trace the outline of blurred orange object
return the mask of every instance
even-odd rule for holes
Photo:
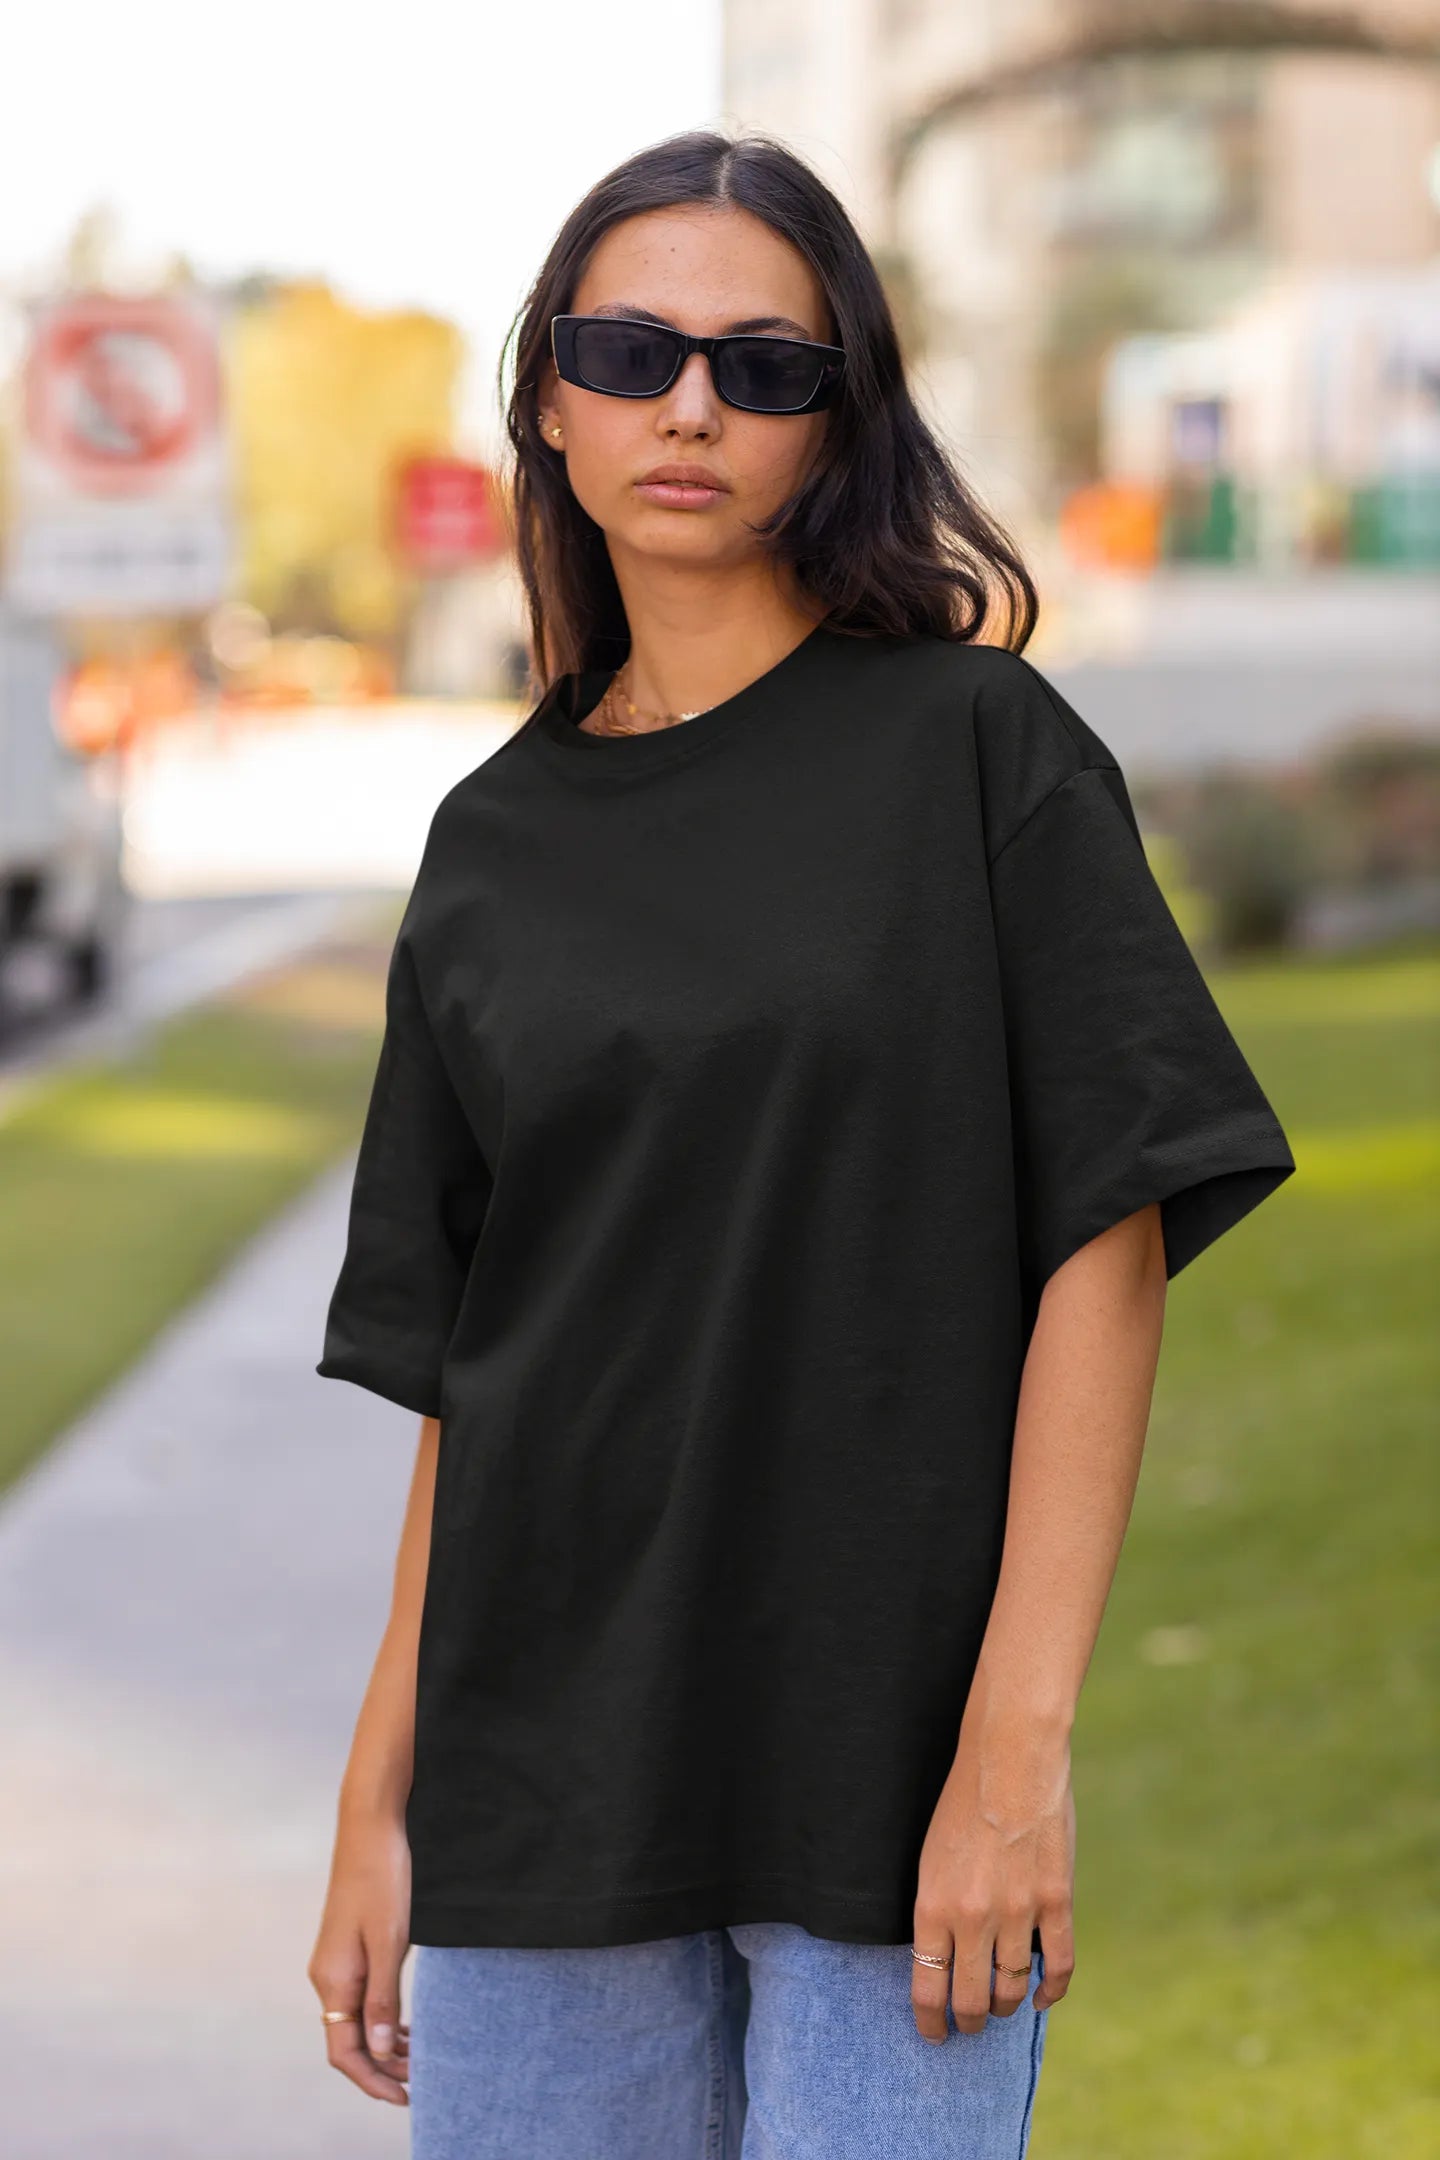
[[[362,694],[370,698],[386,699],[394,696],[397,686],[397,671],[393,660],[389,654],[377,646],[362,644],[357,649],[360,661]]]
[[[179,651],[163,650],[129,662],[110,658],[95,658],[76,664],[57,686],[54,703],[55,730],[68,748],[80,755],[94,756],[128,746],[143,727],[190,712],[195,705],[196,685],[193,672]]]
[[[1158,558],[1163,511],[1163,491],[1158,487],[1136,483],[1096,482],[1073,491],[1062,506],[1059,522],[1061,539],[1072,561],[1079,567],[1147,572],[1153,569]]]
[[[128,743],[134,735],[135,710],[132,686],[127,671],[106,660],[89,660],[76,666],[55,686],[54,715],[56,731],[67,748],[82,756],[97,756]]]

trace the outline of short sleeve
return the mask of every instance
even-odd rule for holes
[[[319,1375],[349,1380],[422,1415],[439,1416],[443,1365],[491,1187],[488,1169],[444,1062],[426,1012],[416,971],[408,910],[388,965],[385,1026],[354,1172],[344,1256],[328,1307]]]
[[[1124,777],[1111,762],[1084,766],[1055,783],[1025,814],[991,859],[990,878],[1004,1011],[1024,1266],[1034,1294],[1078,1247],[1150,1202],[1160,1203],[1167,1277],[1172,1277],[1277,1188],[1296,1168],[1285,1133],[1218,1007],[1148,864]]]

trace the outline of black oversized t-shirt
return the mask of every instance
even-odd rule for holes
[[[355,1174],[348,1237],[317,1369],[442,1419],[408,1817],[416,1943],[601,1946],[765,1919],[856,1942],[910,1942],[921,1843],[954,1752],[1000,1563],[1017,1385],[1042,1283],[1085,1240],[1158,1200],[1172,1276],[1294,1170],[1283,1130],[1216,1006],[1146,863],[1122,775],[1103,741],[1022,656],[933,638],[867,639],[822,626],[736,695],[667,731],[617,739],[581,732],[607,675],[565,676],[503,748],[449,790],[436,811],[390,964],[385,1035]]]

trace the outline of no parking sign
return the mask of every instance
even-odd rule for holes
[[[216,312],[203,294],[128,296],[91,293],[53,299],[32,309],[29,346],[24,366],[13,538],[6,585],[17,607],[40,614],[183,612],[212,606],[227,590],[233,549]]]

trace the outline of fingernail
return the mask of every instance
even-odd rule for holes
[[[376,2025],[370,2029],[370,2047],[372,2054],[384,2056],[391,2053],[393,2046],[393,2029],[387,2025]]]

